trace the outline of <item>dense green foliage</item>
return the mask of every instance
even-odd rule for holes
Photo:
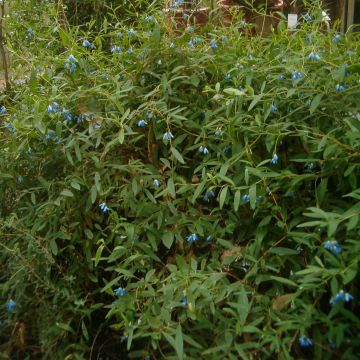
[[[14,16],[10,18],[8,44],[18,78],[14,79],[11,93],[2,95],[0,157],[0,246],[1,352],[5,358],[84,359],[92,358],[189,359],[307,359],[356,358],[360,351],[359,291],[358,287],[360,191],[358,182],[360,161],[360,44],[358,34],[345,36],[324,30],[315,10],[311,22],[302,19],[297,31],[288,32],[283,23],[269,38],[253,37],[237,28],[191,27],[175,33],[163,14],[145,14],[134,30],[117,21],[106,21],[97,33],[81,28],[62,29],[57,22],[57,12],[51,3],[37,2],[37,17],[31,17],[34,1],[22,2],[12,9]]]

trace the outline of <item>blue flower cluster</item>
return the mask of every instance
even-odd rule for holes
[[[48,130],[48,131],[45,137],[47,141],[52,141],[59,144],[63,141],[63,139],[58,137],[58,136],[55,135],[55,131],[53,130]]]
[[[334,296],[336,297],[331,298],[329,302],[332,305],[336,304],[342,301],[347,302],[349,302],[353,300],[353,296],[349,293],[346,293],[342,290],[341,290]]]
[[[311,339],[307,338],[304,336],[300,336],[299,341],[300,348],[301,347],[305,347],[304,348],[313,346],[313,341]]]
[[[65,63],[65,68],[71,73],[72,73],[76,70],[78,61],[71,53],[66,60]]]
[[[141,120],[136,124],[140,127],[145,127],[147,124],[146,120]]]
[[[205,155],[209,154],[209,150],[204,146],[200,146],[198,150],[199,152]]]
[[[188,243],[192,243],[198,240],[198,235],[194,233],[190,235],[186,238],[186,240]]]
[[[57,102],[53,102],[50,106],[49,104],[47,109],[48,113],[56,113],[59,109],[59,104]]]
[[[292,80],[298,80],[302,79],[304,75],[302,75],[304,74],[298,71],[294,71],[292,74]]]
[[[311,18],[310,14],[307,13],[304,15],[304,19],[308,22],[312,21],[312,16]]]
[[[337,241],[333,240],[335,241],[326,241],[323,245],[324,248],[331,251],[332,253],[336,255],[340,253],[341,253],[342,249],[341,248]]]
[[[104,213],[108,212],[110,210],[109,207],[108,208],[105,202],[101,203],[99,206],[100,210]]]
[[[114,291],[114,295],[120,297],[122,297],[126,295],[127,294],[127,290],[124,288],[118,287],[120,288],[115,289]]]
[[[6,107],[2,105],[1,107],[0,105],[0,115],[4,115],[7,111]]]
[[[116,45],[111,48],[111,53],[113,53],[118,54],[122,52],[122,51],[121,47],[120,47]]]
[[[335,88],[338,92],[342,92],[345,91],[345,87],[343,85],[337,84],[335,87]]]
[[[321,59],[319,55],[313,52],[311,52],[308,57],[309,57],[310,60],[313,60],[320,61]]]

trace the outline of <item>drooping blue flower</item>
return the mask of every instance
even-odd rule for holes
[[[64,107],[63,106],[61,113],[61,114],[64,118],[65,120],[71,122],[69,121],[74,121],[76,120],[76,116],[72,114]]]
[[[270,161],[270,163],[275,165],[276,164],[278,163],[279,159],[278,155],[275,153]]]
[[[304,15],[304,19],[308,22],[312,21],[312,16],[311,18],[310,14],[307,13]]]
[[[341,35],[340,34],[336,34],[332,40],[332,42],[337,42],[341,40]]]
[[[345,87],[343,85],[337,84],[335,87],[335,88],[338,92],[342,92],[345,91]]]
[[[118,54],[122,52],[122,50],[120,46],[115,45],[115,47],[114,45],[111,49],[111,53],[115,53]]]
[[[283,74],[279,74],[281,75],[278,75],[277,80],[281,80],[280,81],[285,79],[285,76]]]
[[[14,123],[8,122],[4,124],[4,128],[10,131],[11,133],[16,134],[16,129],[13,124]]]
[[[204,239],[208,242],[212,241],[212,236],[208,236]]]
[[[215,195],[214,191],[206,191],[203,197],[203,200],[207,202],[208,202],[215,197]]]
[[[232,147],[230,146],[226,146],[223,151],[224,151],[225,154],[230,154],[232,151]]]
[[[210,47],[213,49],[217,49],[218,47],[215,40],[213,38],[210,42]]]
[[[302,75],[304,74],[298,71],[294,71],[292,74],[292,80],[295,80],[293,81],[297,80],[302,79],[304,75]]]
[[[10,299],[5,305],[7,310],[9,311],[13,311],[16,306],[16,302],[14,300]]]
[[[216,136],[214,137],[221,137],[223,133],[222,129],[219,127],[217,127],[214,135]]]
[[[101,203],[99,206],[100,210],[104,213],[108,212],[110,209],[106,204],[105,202]]]
[[[188,26],[186,29],[186,32],[190,33],[194,33],[195,30],[194,29],[192,26]]]
[[[191,49],[195,49],[195,46],[193,42],[192,41],[191,39],[188,43],[188,47]]]
[[[169,46],[170,49],[175,49],[175,47],[176,47],[174,43],[172,42]]]
[[[32,39],[35,35],[35,34],[34,30],[30,27],[26,30],[26,34],[25,38],[29,40],[30,39]]]
[[[117,37],[122,38],[123,36],[123,35],[121,31],[120,31],[117,33]]]
[[[128,35],[130,36],[134,36],[136,33],[136,31],[132,28],[128,31]]]
[[[173,8],[176,8],[184,4],[184,0],[175,0],[172,5]]]
[[[188,306],[188,302],[185,291],[183,291],[183,294],[181,302],[182,306],[184,307]]]
[[[304,336],[300,336],[299,341],[300,348],[301,347],[305,347],[304,348],[313,346],[313,341],[311,339],[307,338]]]
[[[332,305],[339,303],[340,301],[349,302],[353,300],[353,296],[349,293],[346,293],[342,290],[341,290],[334,296],[336,297],[331,298],[329,302]]]
[[[320,61],[321,59],[319,55],[313,52],[311,52],[308,57],[311,61],[312,60]]]
[[[76,70],[78,61],[71,53],[66,60],[65,63],[65,68],[71,73],[72,73]]]
[[[250,196],[247,194],[246,194],[242,196],[242,200],[245,202],[249,202],[250,200]]]
[[[57,112],[59,108],[59,104],[57,102],[53,102],[50,106],[49,104],[47,109],[48,113],[55,113]]]
[[[190,16],[188,13],[184,13],[183,15],[183,19],[186,20],[187,20],[191,17]]]
[[[270,113],[273,114],[277,112],[277,107],[275,105],[271,105],[270,109]]]
[[[158,187],[162,184],[161,183],[158,179],[154,179],[153,184],[154,187]]]
[[[153,16],[148,16],[146,17],[145,17],[144,21],[147,23],[155,22],[153,21],[155,20]]]
[[[163,134],[163,140],[171,140],[173,137],[174,139],[174,137],[170,131],[166,132]]]
[[[127,51],[127,52],[129,55],[133,55],[134,53],[133,49],[130,47]]]
[[[224,79],[225,81],[229,81],[231,79],[231,75],[229,73],[225,75]]]
[[[114,295],[120,297],[122,297],[126,295],[127,294],[127,290],[124,288],[118,287],[120,288],[115,289],[114,291]]]
[[[6,113],[7,111],[6,107],[2,105],[1,107],[0,105],[0,115],[2,115]]]
[[[341,247],[338,242],[334,240],[335,241],[326,241],[323,245],[324,248],[331,251],[332,253],[336,255],[340,253],[341,253],[342,250]]]
[[[194,242],[198,240],[198,235],[194,233],[190,235],[186,238],[186,240],[189,244],[190,243]]]
[[[228,41],[228,40],[227,36],[223,35],[220,37],[220,40],[224,42]]]
[[[312,171],[313,170],[317,167],[316,166],[314,163],[309,163],[307,166],[308,170]]]
[[[91,42],[89,40],[85,39],[82,43],[82,46],[86,48],[91,48],[92,46]]]
[[[18,175],[16,179],[16,181],[20,184],[24,183],[24,179],[23,176],[19,175]]]
[[[199,152],[205,155],[209,154],[209,150],[204,146],[200,146],[198,150]]]

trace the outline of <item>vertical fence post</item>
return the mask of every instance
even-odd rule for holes
[[[3,25],[4,27],[3,21],[6,15],[5,12],[5,0],[1,0],[1,8],[0,29],[0,54],[4,69],[4,74],[6,87],[6,91],[10,91],[10,86],[8,72],[8,65],[5,48],[4,45],[4,36]]]

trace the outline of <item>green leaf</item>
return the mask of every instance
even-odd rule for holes
[[[91,188],[90,193],[91,203],[94,204],[96,200],[97,196],[97,190],[95,185],[94,184]]]
[[[175,158],[180,162],[180,163],[185,164],[185,162],[182,156],[179,152],[175,147],[171,147],[170,149]]]
[[[59,194],[66,197],[74,197],[74,195],[70,190],[66,189],[64,190]]]
[[[324,94],[317,94],[312,101],[310,107],[310,112],[312,115],[315,110],[316,110],[320,103],[322,99],[323,95]]]
[[[80,184],[74,181],[73,180],[70,184],[72,188],[77,189],[75,190],[79,190],[81,189]]]
[[[167,188],[168,192],[171,196],[171,197],[175,198],[176,196],[176,194],[174,182],[172,178],[169,178],[167,184]]]
[[[100,245],[96,252],[95,259],[95,267],[97,266],[100,260],[102,252],[105,246],[103,243],[102,245]]]
[[[241,198],[241,195],[240,190],[236,190],[234,197],[234,210],[237,211],[239,207]]]
[[[180,324],[179,323],[176,330],[175,343],[175,348],[178,358],[178,359],[182,360],[184,358],[183,347],[183,340],[182,329]]]
[[[245,92],[242,91],[238,89],[234,88],[227,88],[223,90],[224,92],[224,93],[235,96],[241,96],[245,95]]]
[[[170,232],[164,232],[162,236],[162,241],[166,248],[170,249],[174,241],[174,233]]]
[[[228,190],[228,186],[224,186],[226,187],[223,187],[220,193],[219,198],[219,203],[220,209],[222,209],[225,202]]]
[[[52,254],[56,256],[58,253],[58,247],[55,239],[53,238],[52,238],[49,243]]]
[[[206,184],[206,180],[203,181],[197,186],[191,201],[192,203],[193,204],[194,204],[196,200],[203,191],[204,188]]]
[[[268,277],[272,280],[279,282],[283,284],[295,287],[298,287],[298,285],[294,282],[291,280],[285,278],[274,276],[273,276]]]

